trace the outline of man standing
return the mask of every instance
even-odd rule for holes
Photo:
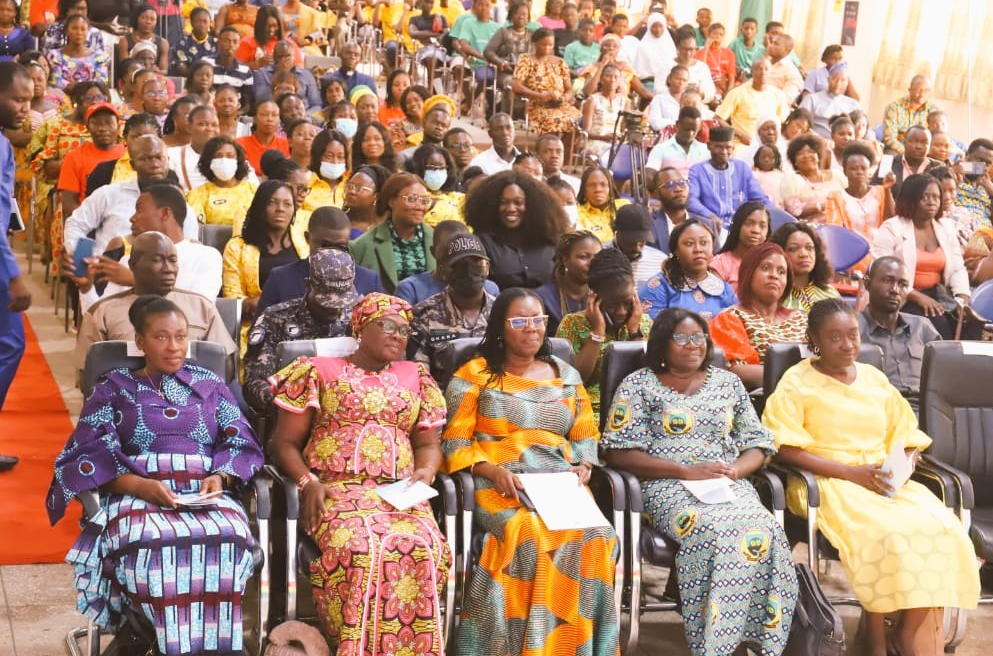
[[[716,110],[715,115],[722,126],[730,127],[734,130],[736,143],[745,146],[749,145],[756,132],[756,122],[763,117],[776,117],[780,123],[785,119],[789,112],[789,100],[783,91],[768,82],[771,66],[768,60],[763,57],[755,60],[751,67],[751,80],[730,90],[721,104]]]
[[[21,275],[7,238],[14,194],[15,165],[12,147],[6,137],[0,133],[0,230],[0,327],[0,411],[14,378],[25,348],[25,337],[22,314],[30,306],[31,296]],[[17,129],[23,125],[28,115],[33,94],[33,82],[26,69],[12,61],[0,62],[0,128]],[[0,472],[11,468],[18,462],[16,457],[0,455]]]
[[[713,224],[729,228],[733,214],[745,201],[755,200],[772,207],[772,202],[761,188],[747,163],[731,158],[733,150],[733,130],[722,127],[711,130],[709,144],[710,160],[693,165],[689,171],[689,199],[688,208],[691,213],[709,218]]]
[[[916,75],[912,79],[906,96],[902,97],[887,105],[884,115],[884,135],[883,142],[887,153],[903,153],[906,135],[909,129],[914,126],[927,126],[927,115],[936,110],[937,106],[930,100],[932,89],[927,77],[923,75]]]
[[[886,256],[873,261],[865,281],[869,296],[869,305],[857,316],[862,340],[880,347],[883,353],[883,370],[889,380],[910,402],[917,411],[923,353],[927,343],[941,339],[940,334],[927,318],[899,312],[911,287],[910,277],[906,266],[896,257]]]

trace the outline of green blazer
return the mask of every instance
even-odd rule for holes
[[[350,249],[356,264],[369,268],[379,273],[383,286],[387,293],[393,294],[398,283],[396,267],[390,231],[387,223],[383,222],[350,243]],[[431,253],[431,249],[433,245],[433,227],[423,224],[425,253],[428,270],[433,270],[436,266],[435,260]]]

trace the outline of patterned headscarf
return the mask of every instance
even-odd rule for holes
[[[412,321],[412,308],[405,300],[379,292],[372,292],[363,297],[353,308],[351,322],[352,335],[357,337],[368,324],[385,316],[398,315],[405,319],[408,323]]]

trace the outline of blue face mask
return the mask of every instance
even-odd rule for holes
[[[357,119],[347,118],[337,118],[335,121],[335,128],[340,132],[348,139],[352,139],[357,132],[358,124]]]
[[[423,180],[428,189],[432,191],[437,191],[448,181],[448,174],[447,170],[441,169],[430,169],[425,171]]]

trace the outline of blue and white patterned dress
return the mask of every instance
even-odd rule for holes
[[[700,502],[676,479],[642,480],[642,495],[653,525],[680,545],[675,558],[686,638],[693,655],[728,656],[742,643],[747,643],[764,656],[780,655],[785,647],[797,595],[795,572],[787,539],[771,513],[763,507],[753,486],[745,479],[733,482],[736,501],[710,505]],[[731,464],[747,449],[758,448],[769,454],[776,453],[772,437],[761,425],[740,379],[726,370],[710,368],[705,382],[695,394],[685,396],[662,384],[651,370],[645,367],[626,377],[616,392],[601,445],[603,449],[638,449],[653,457],[687,465],[705,461]]]
[[[241,597],[253,570],[252,550],[253,542],[244,508],[227,492],[212,504],[194,508],[167,509],[126,494],[101,494],[101,511],[84,523],[83,531],[65,558],[74,568],[78,610],[101,626],[114,631],[122,625],[124,604],[144,613],[155,628],[160,654],[242,655]],[[67,503],[80,492],[96,489],[126,473],[164,482],[177,494],[199,491],[203,478],[219,471],[246,482],[263,466],[264,457],[255,436],[223,381],[208,370],[187,364],[174,375],[163,376],[157,390],[148,379],[126,369],[114,370],[101,379],[85,403],[75,430],[55,464],[55,475],[46,501],[53,524],[63,516]]]

